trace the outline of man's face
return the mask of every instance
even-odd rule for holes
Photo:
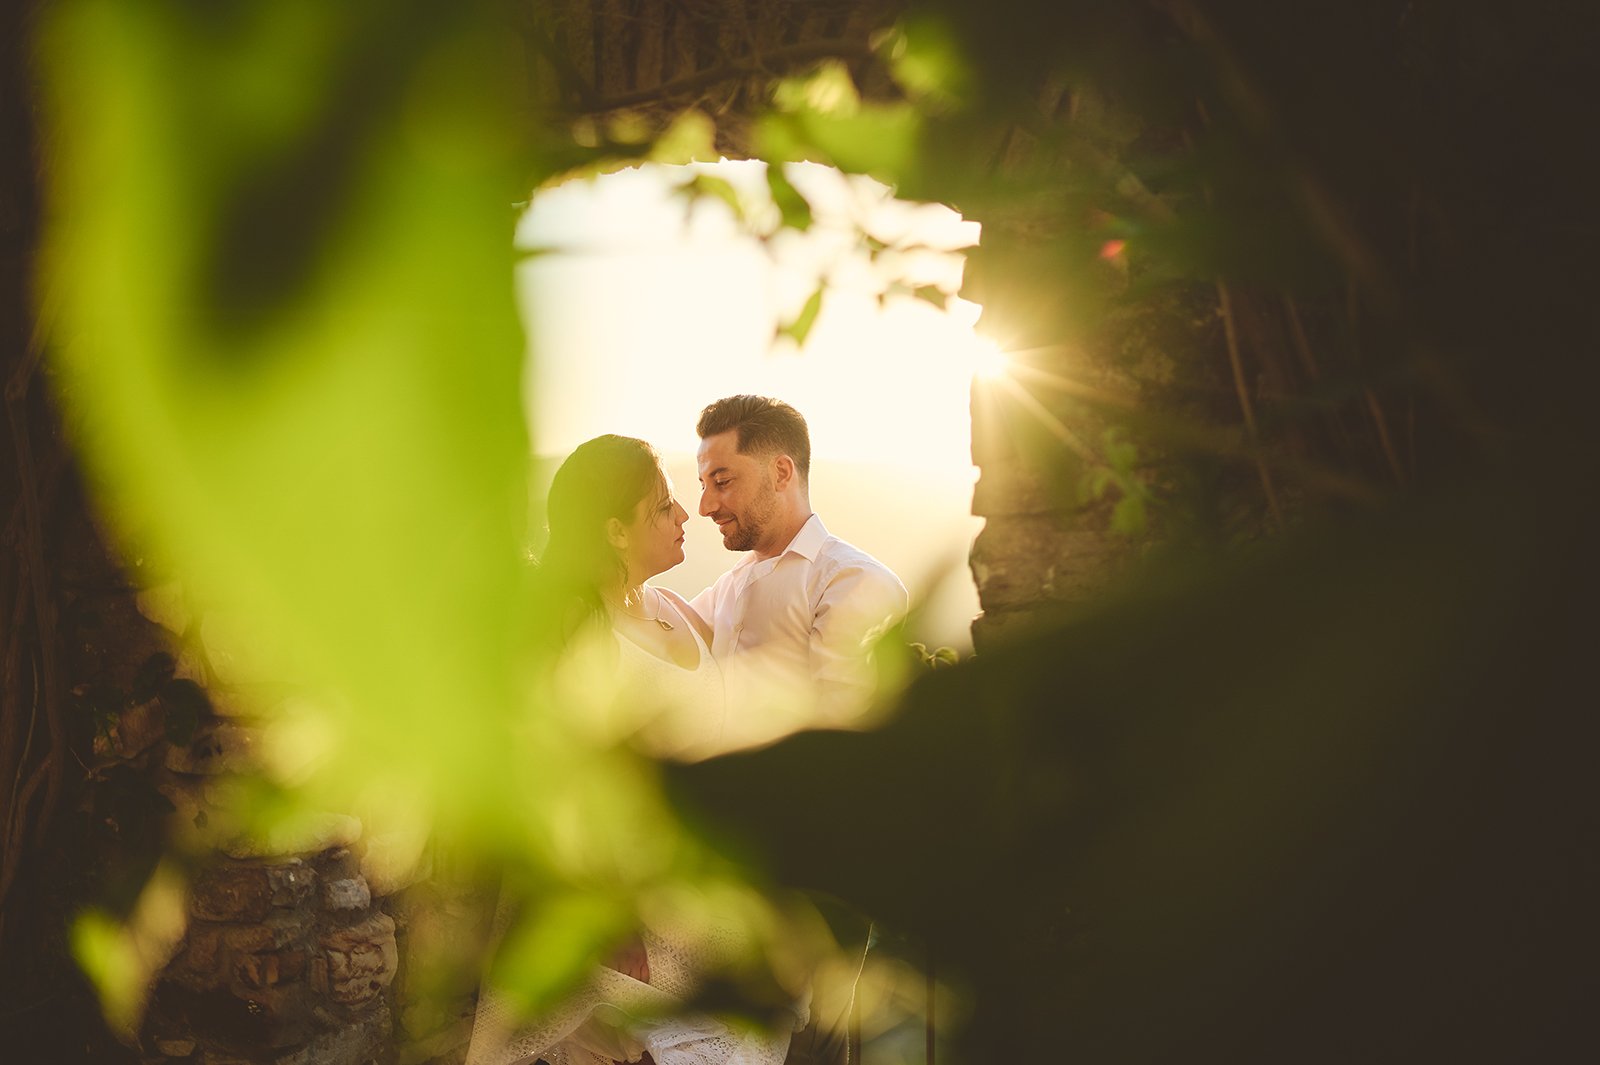
[[[733,552],[758,549],[769,536],[779,505],[772,476],[771,461],[738,452],[736,429],[703,439],[698,450],[698,469],[702,493],[698,512],[715,520],[722,534],[725,547]]]

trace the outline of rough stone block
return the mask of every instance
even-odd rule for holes
[[[188,745],[169,749],[165,758],[165,766],[174,772],[195,775],[212,775],[243,772],[256,768],[259,762],[260,731],[250,726],[226,722],[213,722],[199,728]]]
[[[272,905],[276,907],[292,907],[300,904],[310,897],[315,887],[316,871],[301,859],[291,859],[269,867],[269,880],[272,890]]]
[[[970,562],[981,603],[987,612],[1032,604],[1051,597],[1055,561],[1062,551],[1065,537],[1057,522],[1042,517],[991,517],[974,542]]]
[[[272,1065],[363,1065],[382,1058],[392,1030],[392,1022],[388,1008],[380,1008],[359,1023],[344,1026],[335,1031],[323,1033],[305,1045],[271,1059]]]
[[[123,710],[115,722],[112,733],[112,744],[116,754],[121,758],[130,759],[147,750],[165,736],[166,717],[165,708],[159,699],[152,699]]]
[[[398,967],[398,951],[395,939],[395,923],[388,915],[379,913],[358,924],[329,933],[321,940],[327,965],[327,992],[332,1001],[346,1005],[355,1005],[370,1001],[392,982]]]
[[[282,950],[235,955],[232,975],[242,988],[253,991],[276,987],[281,984],[294,982],[303,978],[307,968],[307,953],[303,950],[290,948]]]
[[[165,1058],[184,1058],[193,1054],[197,1048],[197,1041],[191,1038],[166,1039],[158,1038],[154,1040],[155,1049]]]
[[[195,883],[191,899],[191,911],[195,917],[210,921],[258,921],[266,917],[272,907],[272,888],[265,868],[229,863],[210,870]]]
[[[230,927],[223,932],[224,941],[230,949],[245,953],[259,953],[301,943],[306,940],[314,924],[315,914],[308,906],[282,913],[275,913],[262,922]]]
[[[324,998],[329,997],[329,963],[326,953],[320,952],[310,959],[308,974],[308,982],[313,992]]]
[[[1128,543],[1104,529],[1101,513],[1080,512],[1067,528],[1059,516],[1035,515],[990,518],[974,543],[970,561],[984,611],[1002,612],[1086,601],[1116,573],[1129,553]]]
[[[1075,509],[1077,502],[1073,486],[1056,482],[1016,461],[986,463],[974,488],[971,513],[980,516],[993,517],[1046,514],[1065,516]]]
[[[248,988],[235,978],[227,987],[200,992],[175,992],[167,986],[157,992],[168,1029],[197,1039],[206,1054],[226,1052],[247,1057],[254,1063],[279,1048],[297,1047],[308,1041],[319,1030],[312,1012],[312,996],[303,982],[284,982],[263,988]]]
[[[136,596],[136,605],[140,614],[174,634],[182,635],[189,627],[193,618],[179,581],[170,581],[141,590]]]
[[[192,921],[187,929],[182,946],[165,971],[165,977],[187,990],[199,992],[217,988],[227,981],[223,958],[226,928],[201,921]]]
[[[326,881],[348,878],[358,875],[360,870],[360,862],[355,853],[347,846],[339,846],[319,854],[315,860],[316,866],[322,879]]]
[[[327,910],[336,912],[365,910],[371,903],[371,892],[365,879],[358,875],[357,876],[328,881],[323,884],[323,896],[324,906]]]

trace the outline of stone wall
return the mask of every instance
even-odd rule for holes
[[[163,974],[146,1021],[149,1062],[182,1062],[197,1065],[341,1065],[385,1061],[390,1055],[393,1009],[391,989],[399,967],[395,920],[374,899],[353,850],[340,846],[302,857],[232,859],[222,856],[194,882],[190,903],[190,922],[182,948]]]
[[[144,1062],[196,1065],[362,1065],[400,1060],[397,992],[404,932],[401,894],[427,871],[414,848],[399,855],[386,841],[365,839],[361,822],[349,814],[327,813],[309,818],[289,844],[275,848],[230,831],[224,797],[230,777],[261,770],[268,757],[258,714],[293,697],[253,673],[240,627],[192,608],[179,585],[166,584],[139,593],[138,610],[165,630],[172,651],[145,668],[154,697],[122,714],[106,742],[127,747],[134,732],[151,738],[146,770],[171,807],[172,835],[205,854],[192,878],[185,937],[157,980],[139,1041]],[[193,726],[179,743],[167,723],[180,691],[197,696]]]

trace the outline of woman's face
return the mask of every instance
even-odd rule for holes
[[[676,500],[670,481],[663,472],[658,487],[635,505],[633,517],[624,527],[627,542],[620,553],[628,569],[630,582],[639,582],[672,568],[684,560],[684,527],[689,514]]]

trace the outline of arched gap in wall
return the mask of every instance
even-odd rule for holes
[[[965,556],[981,523],[971,512],[970,383],[994,350],[972,331],[981,308],[958,297],[964,249],[977,243],[979,227],[945,206],[900,201],[882,183],[815,164],[786,164],[783,181],[770,183],[766,163],[728,160],[685,166],[651,164],[556,185],[536,193],[518,227],[518,289],[530,351],[525,395],[536,461],[535,501],[559,460],[581,441],[607,431],[639,436],[660,449],[685,507],[696,510],[695,423],[702,406],[722,396],[749,391],[783,398],[807,416],[813,439],[812,503],[831,531],[882,559],[900,574],[918,605],[908,638],[966,650],[978,604]],[[684,563],[656,580],[688,596],[698,592],[733,562],[708,518],[693,517],[689,525]],[[804,197],[799,227],[774,204],[773,185]],[[822,295],[808,330],[795,328],[819,291]]]

